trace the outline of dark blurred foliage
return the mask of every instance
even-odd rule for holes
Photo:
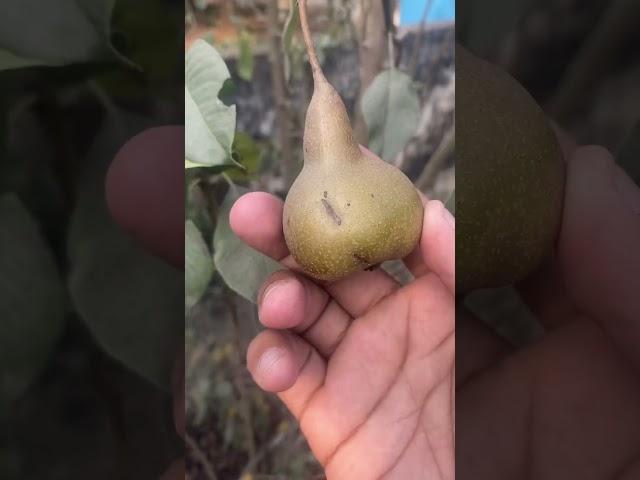
[[[0,65],[5,66],[7,44],[34,45],[29,57],[42,65],[0,70],[0,203],[5,207],[0,215],[0,392],[0,479],[156,479],[182,451],[182,442],[175,431],[169,387],[170,366],[183,355],[182,303],[175,303],[166,316],[175,318],[169,325],[152,324],[153,305],[162,297],[182,298],[182,273],[149,256],[116,227],[107,213],[104,198],[104,177],[109,161],[127,139],[150,125],[183,124],[183,2],[119,0],[93,3],[55,2],[4,2],[2,15],[15,20],[0,36]],[[50,57],[35,58],[48,44],[53,53],[63,57],[74,49],[54,51],[65,42],[86,42],[85,37],[65,38],[90,10],[104,8],[104,25],[89,22],[120,53],[112,58],[75,59],[57,67]],[[167,280],[151,296],[125,278],[118,255],[136,268],[138,279],[161,269]],[[162,344],[174,346],[146,363],[139,359]],[[40,26],[55,23],[65,26],[56,36]],[[142,325],[149,325],[147,335],[131,336]],[[132,299],[125,309],[122,299]]]

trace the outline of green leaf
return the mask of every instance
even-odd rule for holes
[[[377,75],[362,97],[362,111],[369,130],[369,148],[386,161],[391,161],[403,148],[415,132],[419,117],[419,98],[411,77],[395,69],[384,71]]]
[[[640,187],[640,120],[631,132],[627,137],[616,156],[616,161],[634,181]]]
[[[256,174],[260,169],[262,158],[261,149],[251,136],[245,133],[240,132],[235,135],[233,146],[233,152],[238,161],[244,168],[244,170],[236,169],[229,169],[226,173],[231,180],[236,181],[246,181]]]
[[[3,3],[0,19],[0,70],[10,69],[32,66],[56,66],[97,61],[119,61],[132,66],[131,62],[122,56],[111,44],[111,16],[115,0],[58,0],[54,2],[42,2],[38,0],[8,0]]]
[[[203,238],[201,233],[192,221],[188,220],[185,224],[185,304],[187,310],[197,303],[205,291],[209,283],[214,272],[213,260],[210,252]]]
[[[252,35],[245,30],[242,30],[239,39],[239,56],[237,66],[238,74],[240,78],[246,81],[252,81],[254,67],[253,42],[254,40]]]
[[[227,106],[219,99],[219,94],[226,80],[230,77],[228,69],[223,60],[216,50],[203,40],[197,40],[186,54],[185,65],[185,140],[185,169],[200,166],[233,165],[231,151],[236,122],[236,106]]]
[[[215,266],[227,285],[237,293],[249,301],[256,302],[260,287],[270,274],[283,269],[279,263],[248,246],[233,233],[229,223],[229,213],[234,202],[243,194],[249,190],[233,185],[229,190],[224,200],[219,213],[218,221],[213,240]]]
[[[291,74],[291,66],[293,62],[292,57],[294,53],[292,50],[292,42],[294,33],[300,28],[300,24],[299,11],[296,0],[290,0],[289,12],[283,28],[282,37],[282,45],[284,64],[284,72],[286,81],[289,81]]]
[[[66,292],[52,253],[42,236],[38,225],[14,194],[6,194],[0,197],[0,278],[0,326],[2,330],[0,337],[0,412],[7,411],[5,407],[23,393],[43,367],[60,336],[68,308]]]
[[[168,389],[176,355],[182,347],[184,331],[184,274],[148,253],[115,224],[108,212],[105,199],[104,182],[108,166],[116,153],[126,141],[149,125],[149,121],[116,111],[108,116],[87,156],[84,169],[78,176],[77,206],[71,217],[67,245],[70,264],[69,287],[74,305],[103,349],[126,366],[162,388]]]

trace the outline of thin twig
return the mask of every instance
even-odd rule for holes
[[[245,435],[247,439],[247,452],[249,456],[249,464],[255,463],[256,451],[255,434],[253,430],[253,423],[251,407],[249,401],[249,397],[244,384],[241,380],[237,380],[234,375],[234,383],[240,395],[240,408],[244,422]],[[244,351],[244,347],[241,340],[240,323],[237,307],[234,300],[235,295],[230,289],[226,289],[225,299],[227,304],[234,329],[234,334],[236,346],[235,351],[235,356],[236,364],[239,370],[244,368],[240,353]]]
[[[409,69],[409,73],[411,78],[415,78],[417,71],[418,64],[419,60],[419,55],[422,44],[423,37],[426,30],[427,18],[434,0],[427,0],[423,13],[420,24],[419,30],[417,36],[415,40]]]
[[[208,480],[219,480],[212,466],[204,452],[200,449],[196,441],[186,432],[185,437],[186,444],[192,452],[197,461],[200,463]]]
[[[439,174],[447,160],[453,152],[455,147],[455,128],[453,127],[446,132],[436,150],[427,163],[424,169],[415,184],[419,191],[425,192],[431,189],[435,182],[437,175]]]
[[[240,476],[239,475],[239,480],[243,479],[254,470],[257,465],[268,453],[276,448],[282,444],[289,436],[291,432],[278,432],[273,438],[258,451],[254,458],[250,460],[244,468]]]

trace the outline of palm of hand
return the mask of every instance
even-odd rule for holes
[[[325,467],[328,478],[446,478],[450,467],[448,458],[453,448],[452,442],[454,333],[452,296],[435,276],[428,274],[384,299],[353,321],[339,346],[328,360],[325,381],[313,395],[299,415],[302,429],[315,453]],[[353,459],[367,459],[359,462]]]
[[[614,478],[634,478],[631,470],[640,453],[640,433],[637,428],[640,423],[640,386],[630,366],[616,350],[602,330],[589,319],[577,315],[552,331],[538,344],[502,359],[504,351],[492,360],[491,365],[459,381],[457,401],[458,428],[457,435],[458,472],[462,478],[492,479],[511,478],[555,479],[574,478],[591,479]]]
[[[405,261],[417,280],[403,287],[381,270],[361,272],[341,281],[321,286],[291,271],[278,272],[268,280],[259,301],[259,318],[267,328],[251,343],[248,354],[248,366],[258,384],[266,390],[276,392],[296,418],[315,455],[323,465],[329,479],[356,478],[363,480],[381,478],[453,478],[453,443],[454,283],[454,228],[441,203],[428,201],[425,211],[425,229],[432,234],[422,239],[420,247]],[[230,217],[232,228],[249,245],[276,259],[295,271],[297,267],[289,255],[282,234],[282,203],[268,194],[254,193],[245,196],[236,203]]]

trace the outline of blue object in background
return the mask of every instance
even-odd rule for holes
[[[408,26],[418,24],[421,22],[426,5],[429,0],[400,0],[400,22],[402,26]],[[455,0],[433,0],[427,18],[427,22],[455,21]]]

